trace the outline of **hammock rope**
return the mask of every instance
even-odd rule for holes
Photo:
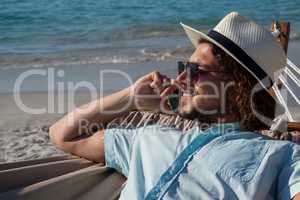
[[[285,113],[288,120],[292,122],[297,121],[297,119],[294,119],[293,115],[291,111],[292,108],[288,105],[288,97],[292,97],[295,101],[297,104],[297,106],[300,106],[300,100],[299,98],[300,94],[296,94],[299,93],[300,89],[300,78],[297,77],[298,76],[300,77],[300,68],[295,65],[290,59],[287,59],[287,65],[279,76],[278,78],[284,87],[283,86],[280,90],[278,87],[278,83],[273,84],[273,89],[276,96],[279,102],[284,108],[286,112]],[[294,83],[292,87],[291,83],[287,80],[291,80]],[[283,90],[285,87],[287,91]]]

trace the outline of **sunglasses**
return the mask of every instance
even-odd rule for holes
[[[198,77],[199,75],[208,73],[212,72],[219,73],[224,73],[227,71],[215,70],[207,70],[202,68],[204,67],[199,64],[191,62],[188,62],[178,61],[178,75],[185,71],[187,72],[188,76],[191,80]]]
[[[219,73],[224,73],[227,71],[215,70],[209,70],[203,69],[204,67],[196,63],[188,62],[178,61],[178,75],[185,71],[187,72],[187,76],[189,80],[192,80],[198,77],[199,75],[208,73],[212,72]],[[169,98],[169,101],[171,108],[174,112],[178,112],[178,108],[180,100],[181,94],[182,93],[178,90],[177,89],[174,93],[172,98]]]
[[[202,68],[204,67],[196,63],[179,61],[177,62],[178,66],[178,75],[185,71],[187,72],[187,76],[189,80],[192,80],[196,78],[201,74],[203,74],[212,72],[219,73],[223,73],[227,71],[215,70],[207,70]],[[178,108],[180,100],[181,94],[181,92],[177,89],[174,93],[172,98],[169,98],[169,101],[171,108],[174,112],[178,112]]]

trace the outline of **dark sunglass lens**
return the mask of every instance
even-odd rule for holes
[[[182,73],[185,69],[185,65],[184,62],[180,61],[178,61],[178,75]]]

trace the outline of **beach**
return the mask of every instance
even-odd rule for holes
[[[273,19],[283,19],[291,22],[291,31],[288,56],[295,64],[300,65],[300,26],[299,17],[300,9],[297,1],[274,1],[271,5],[268,1],[237,2],[219,1],[215,2],[205,1],[196,4],[186,0],[178,2],[173,0],[161,1],[146,1],[142,4],[137,1],[124,1],[120,2],[108,1],[97,2],[88,0],[83,2],[59,0],[54,0],[49,3],[42,3],[37,0],[25,2],[6,2],[0,5],[0,112],[0,162],[9,162],[63,155],[62,151],[58,150],[51,144],[48,134],[49,126],[76,107],[129,86],[139,77],[154,70],[158,70],[169,77],[175,77],[177,72],[177,61],[186,61],[194,50],[179,23],[181,22],[206,32],[228,13],[235,10],[259,23],[268,29]]]

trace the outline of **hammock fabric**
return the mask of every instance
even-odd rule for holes
[[[196,126],[200,127],[201,130],[207,129],[214,124],[200,123],[197,119],[193,120],[185,119],[177,115],[170,115],[166,114],[149,112],[144,111],[142,112],[138,111],[134,111],[121,118],[117,118],[108,124],[107,128],[123,128],[128,129],[141,127],[154,124],[172,127],[182,130],[184,132]],[[284,131],[284,132],[277,130],[272,131],[270,130],[262,130],[257,133],[279,140],[286,140],[294,142],[300,144],[300,131]]]

